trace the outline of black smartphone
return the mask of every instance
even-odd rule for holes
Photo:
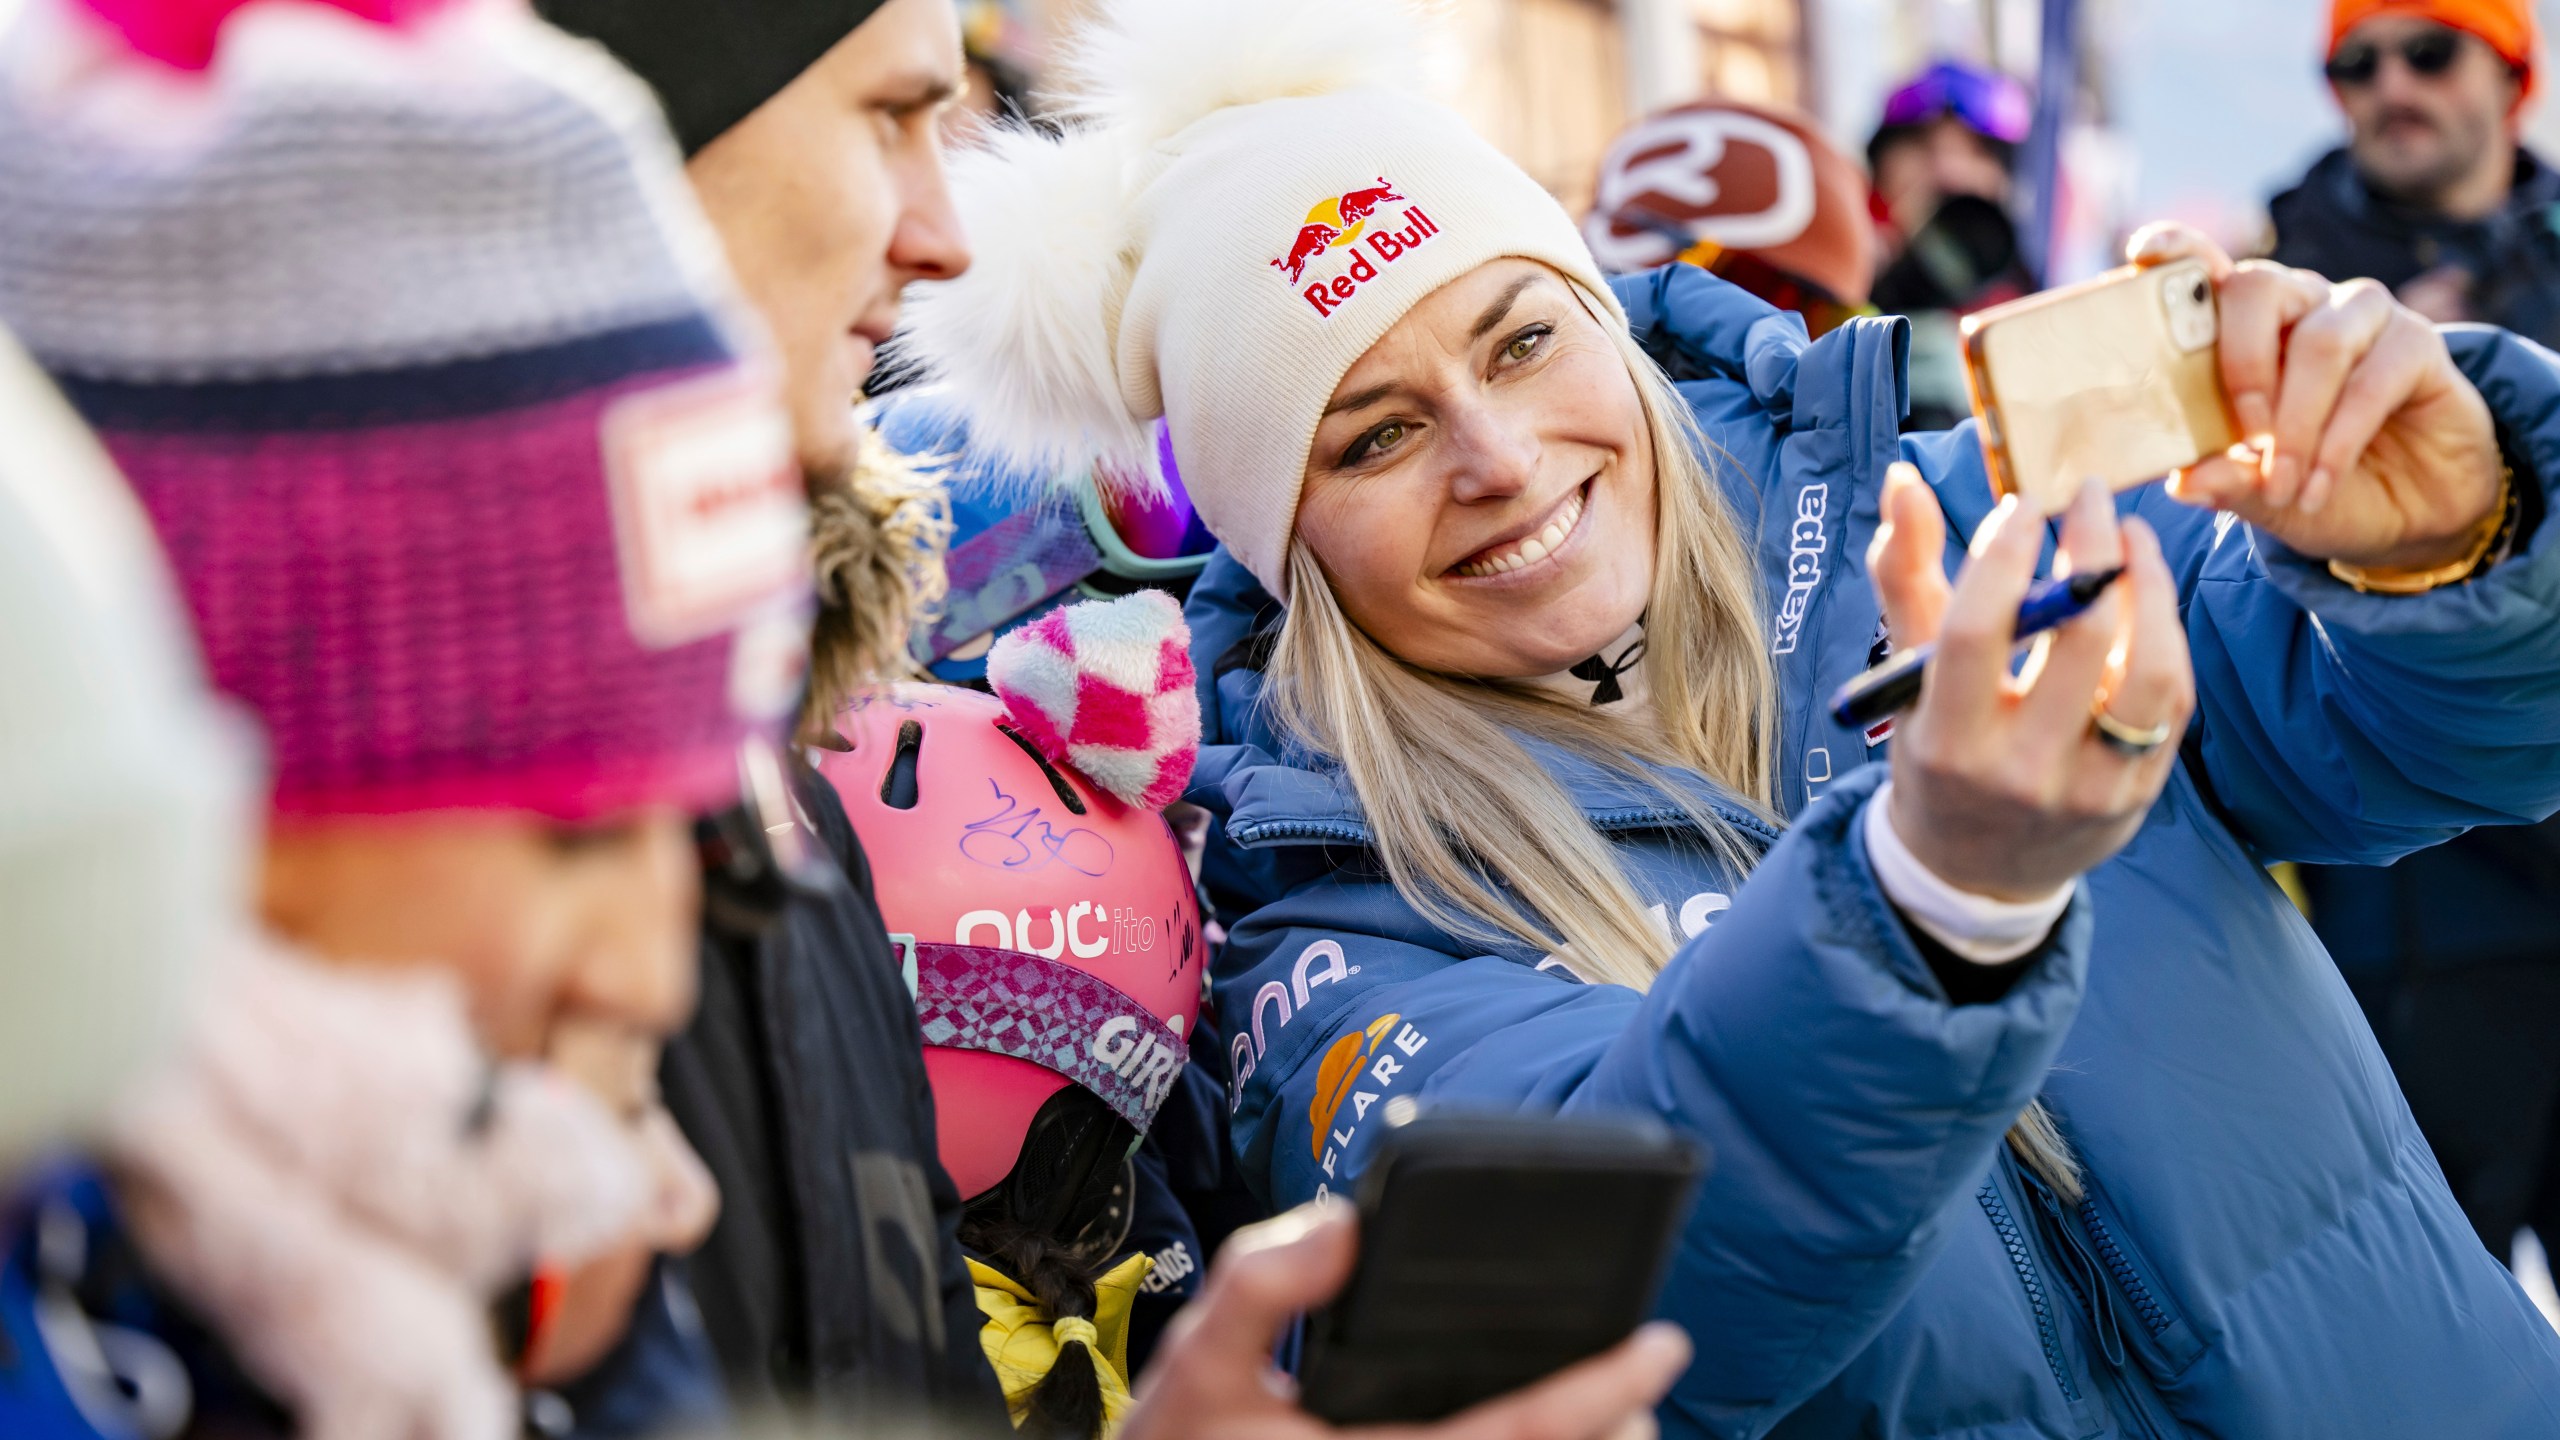
[[[1309,1319],[1301,1368],[1301,1397],[1309,1412],[1336,1425],[1434,1421],[1528,1384],[1619,1343],[1648,1316],[1707,1163],[1704,1148],[1647,1119],[1423,1116],[1386,1133],[1356,1188],[1361,1224],[1360,1262],[1341,1296]]]

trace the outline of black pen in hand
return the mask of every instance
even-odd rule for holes
[[[1835,693],[1830,706],[1834,718],[1849,728],[1863,729],[1910,706],[1918,698],[1927,666],[1936,648],[1932,642],[1899,653],[1850,680]],[[2020,604],[2014,635],[2021,642],[2060,625],[2085,612],[2124,571],[2120,566],[2036,583]]]

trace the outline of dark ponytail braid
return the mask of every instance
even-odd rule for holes
[[[964,1243],[986,1255],[998,1269],[1023,1284],[1052,1319],[1091,1318],[1095,1312],[1097,1267],[1081,1252],[1033,1229],[999,1220],[981,1224],[974,1212],[961,1230]],[[1079,1341],[1060,1346],[1056,1362],[1031,1395],[1028,1412],[1017,1428],[1023,1440],[1090,1440],[1099,1434],[1104,1417],[1101,1386],[1092,1358]]]
[[[1097,1284],[1129,1234],[1131,1181],[1128,1158],[1137,1137],[1135,1129],[1089,1092],[1071,1084],[1050,1099],[1034,1117],[1015,1167],[1002,1182],[969,1203],[958,1233],[964,1246],[1022,1285],[1053,1320],[1094,1317]],[[1055,1364],[1033,1393],[1017,1433],[1026,1440],[1095,1440],[1105,1420],[1096,1360],[1079,1341],[1062,1344]]]

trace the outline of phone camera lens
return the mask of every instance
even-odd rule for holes
[[[2203,304],[2208,300],[2210,292],[2208,281],[2198,280],[2193,288],[2192,297],[2196,303]]]

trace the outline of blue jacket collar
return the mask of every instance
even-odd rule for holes
[[[2297,188],[2278,199],[2308,210],[2305,220],[2351,223],[2401,239],[2418,235],[2483,234],[2546,223],[2553,205],[2560,205],[2560,175],[2529,149],[2519,145],[2508,201],[2488,216],[2473,220],[2454,220],[2382,196],[2369,187],[2346,148],[2333,149],[2316,162]]]
[[[1246,849],[1296,843],[1366,845],[1373,842],[1364,811],[1341,772],[1279,760],[1257,747],[1229,746],[1204,756],[1189,799],[1220,815],[1227,839]],[[1640,785],[1587,759],[1541,741],[1523,739],[1532,756],[1574,797],[1589,824],[1606,833],[1687,829],[1691,820],[1665,793],[1675,787],[1689,793],[1702,808],[1764,846],[1778,839],[1778,830],[1717,785],[1686,773],[1647,766],[1663,789]]]
[[[1878,378],[1888,379],[1894,418],[1908,414],[1907,364],[1910,324],[1898,317],[1857,320],[1817,341],[1808,341],[1801,319],[1691,265],[1677,263],[1611,279],[1610,284],[1628,315],[1632,335],[1675,381],[1723,379],[1742,383],[1784,433],[1843,423],[1857,405],[1847,386],[1819,383],[1799,388],[1801,375],[1831,376],[1839,367],[1820,358],[1833,353],[1850,354],[1879,341],[1892,347],[1891,360]],[[1871,364],[1860,368],[1861,379],[1876,372]]]

